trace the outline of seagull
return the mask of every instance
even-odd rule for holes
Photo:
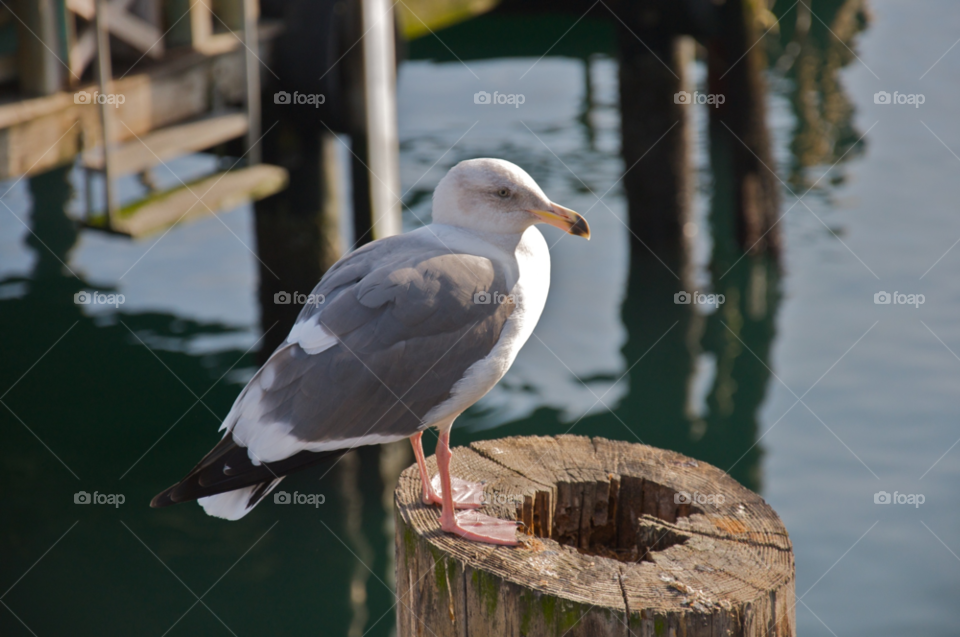
[[[331,267],[313,291],[288,336],[242,390],[222,424],[223,438],[181,481],[154,497],[153,508],[197,499],[208,515],[233,521],[243,517],[281,482],[284,476],[361,446],[410,439],[418,465],[425,504],[441,504],[440,528],[470,541],[516,546],[516,523],[476,512],[483,503],[483,486],[450,476],[450,431],[456,418],[492,389],[508,370],[537,323],[545,305],[550,281],[549,247],[536,225],[544,223],[589,240],[590,229],[582,215],[551,201],[525,170],[502,159],[482,158],[459,162],[439,181],[432,198],[432,223],[407,233],[376,240],[348,254]],[[429,426],[440,431],[436,453],[439,475],[430,479],[422,448],[421,437]]]

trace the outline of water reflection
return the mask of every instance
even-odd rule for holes
[[[683,271],[679,250],[674,255],[641,253],[632,257],[628,288],[622,311],[629,337],[623,351],[631,367],[624,381],[629,383],[629,394],[610,412],[584,418],[573,432],[634,441],[676,450],[728,470],[734,478],[753,490],[761,490],[760,467],[762,448],[757,444],[759,411],[770,379],[769,356],[773,342],[776,311],[779,302],[778,267],[770,258],[744,258],[734,265],[741,252],[728,250],[732,242],[714,234],[714,250],[709,265],[713,292],[725,295],[725,302],[706,316],[694,305],[672,303],[675,293],[692,288],[667,270]],[[712,210],[713,220],[725,211]]]
[[[833,164],[843,158],[846,162],[862,153],[864,144],[853,120],[854,108],[840,80],[840,70],[855,60],[855,37],[868,26],[870,20],[864,0],[821,0],[796,4],[781,0],[774,5],[773,11],[779,19],[779,38],[772,38],[770,62],[776,72],[791,82],[790,101],[795,120],[790,147],[789,181],[793,188],[808,187],[813,180],[806,175],[806,170],[813,167]]]

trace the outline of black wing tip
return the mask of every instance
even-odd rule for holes
[[[154,497],[150,503],[150,508],[162,508],[194,500],[210,495],[214,495],[221,492],[216,490],[204,489],[197,483],[196,475],[189,475],[181,481],[169,487]]]
[[[150,505],[151,508],[162,508],[178,503],[173,500],[171,496],[173,491],[179,484],[170,487],[157,495],[151,500]]]
[[[280,477],[288,474],[343,455],[348,449],[319,452],[302,451],[284,460],[254,466],[248,457],[246,448],[235,444],[229,435],[206,456],[205,461],[213,456],[213,462],[205,466],[203,461],[179,482],[155,496],[150,503],[150,508],[161,508],[251,486],[258,485],[252,494],[258,503],[266,494],[265,490]],[[233,460],[228,456],[233,453]]]

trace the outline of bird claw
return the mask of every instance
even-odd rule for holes
[[[455,534],[463,539],[491,544],[509,546],[516,546],[520,544],[516,538],[517,523],[513,521],[503,520],[482,514],[476,511],[465,511],[449,519],[441,519],[441,527],[444,531]]]

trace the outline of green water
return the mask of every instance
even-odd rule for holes
[[[960,171],[960,128],[954,116],[960,96],[960,46],[945,54],[960,32],[960,16],[950,3],[871,3],[872,22],[845,49],[816,17],[798,60],[789,60],[796,4],[777,5],[783,25],[771,49],[770,118],[783,194],[784,274],[764,262],[740,261],[710,231],[724,216],[715,206],[703,111],[694,115],[695,170],[693,276],[696,289],[723,292],[728,300],[718,310],[700,312],[671,302],[679,281],[653,255],[630,254],[625,197],[615,183],[620,175],[616,63],[601,53],[585,58],[576,45],[543,59],[519,49],[510,58],[449,60],[414,60],[401,67],[399,103],[407,228],[429,219],[429,193],[448,167],[463,158],[494,154],[526,167],[553,200],[588,214],[594,237],[589,243],[546,230],[553,257],[553,284],[544,318],[503,383],[460,420],[453,444],[509,435],[571,433],[647,442],[713,463],[765,497],[782,516],[796,548],[799,633],[847,635],[956,635],[960,542],[956,389],[960,376],[958,249],[947,252],[960,234],[955,212]],[[284,482],[285,491],[325,495],[321,507],[278,505],[269,500],[235,524],[209,518],[194,504],[151,511],[148,499],[180,477],[219,439],[216,429],[255,366],[259,333],[252,214],[248,208],[174,229],[166,237],[133,242],[76,229],[78,175],[66,170],[0,186],[6,208],[0,208],[0,464],[0,634],[275,635],[389,635],[393,632],[391,468],[412,462],[405,448],[364,448],[335,467],[297,474]],[[524,93],[521,108],[474,105],[474,92]],[[873,104],[880,90],[926,94],[921,108]],[[120,308],[74,304],[81,289],[124,294]],[[923,306],[875,305],[872,296],[881,290],[926,295]],[[875,491],[925,495],[922,506],[873,504]],[[79,491],[124,495],[122,506],[74,504]],[[837,30],[837,3],[813,4],[817,15]],[[185,180],[194,166],[177,164]]]

